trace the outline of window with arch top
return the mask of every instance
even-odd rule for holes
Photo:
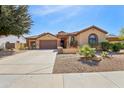
[[[95,34],[90,34],[88,38],[89,46],[90,44],[93,48],[93,46],[98,44],[98,36]]]

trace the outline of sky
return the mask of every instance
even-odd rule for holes
[[[49,32],[53,34],[57,34],[59,31],[72,32],[79,31],[93,25],[97,26],[105,30],[110,34],[117,35],[119,35],[119,31],[120,31],[123,26],[124,28],[124,6],[114,5],[107,6],[95,5],[97,6],[89,5],[82,5],[78,6],[74,5],[47,5],[40,5],[42,6],[35,5],[37,6],[31,5],[33,6],[29,6],[29,12],[32,18],[33,22],[33,24],[30,30],[30,35],[37,35],[45,32]]]

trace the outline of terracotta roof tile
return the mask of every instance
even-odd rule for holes
[[[106,34],[108,33],[108,32],[98,27],[93,25],[94,26],[91,26],[79,31],[77,34],[79,34],[88,30],[92,28],[95,28]]]

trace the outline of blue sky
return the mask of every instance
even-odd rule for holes
[[[45,32],[49,32],[55,34],[60,31],[71,32],[79,31],[80,30],[92,25],[95,25],[107,31],[111,34],[113,34],[118,35],[121,28],[124,27],[124,6],[116,6],[112,5],[108,6],[99,6],[101,5],[93,6],[94,5],[90,6],[84,5],[80,6],[72,5],[64,6],[66,5],[57,6],[51,5],[45,6],[47,5],[43,5],[39,6],[29,6],[29,13],[31,14],[33,22],[34,22],[32,27],[30,31],[30,35],[35,35],[40,34]]]

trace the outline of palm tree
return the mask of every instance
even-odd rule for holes
[[[31,16],[30,15],[28,12],[28,6],[24,5],[19,6],[13,5],[14,6],[10,5],[6,6],[7,5],[1,5],[0,8],[0,35],[7,35],[5,36],[10,35],[14,35],[19,37],[20,36],[24,34],[28,34],[32,24]]]

